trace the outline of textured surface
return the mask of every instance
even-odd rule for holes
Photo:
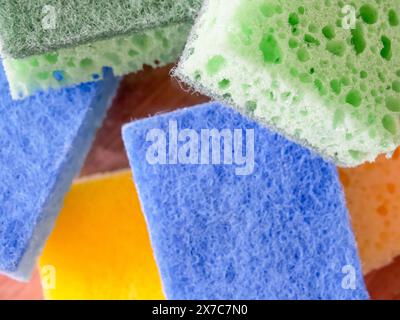
[[[149,68],[135,74],[129,75],[122,81],[119,92],[114,101],[113,106],[109,109],[107,118],[102,127],[98,132],[92,149],[87,158],[85,166],[81,173],[84,175],[121,169],[128,167],[128,161],[121,140],[121,125],[135,119],[139,119],[177,108],[196,104],[207,101],[207,98],[192,94],[182,89],[175,79],[169,77],[170,66],[155,69]],[[396,300],[400,299],[400,256],[388,266],[372,272],[365,276],[365,281],[372,299],[385,299]],[[39,275],[36,273],[31,282],[27,283],[21,283],[0,275],[0,299],[42,299]]]
[[[153,66],[161,66],[175,61],[181,52],[189,32],[190,24],[179,24],[153,29],[127,36],[118,37],[72,48],[59,50],[53,53],[21,59],[7,59],[3,62],[10,85],[11,94],[14,99],[23,98],[41,90],[45,90],[49,88],[58,88],[86,82],[101,80],[103,76],[103,68],[108,67],[112,69],[115,76],[119,76],[142,69],[145,64]]]
[[[382,157],[372,164],[368,164],[352,169],[344,169],[340,171],[342,183],[344,184],[349,209],[352,219],[354,230],[359,245],[361,260],[362,258],[364,273],[383,267],[392,262],[396,257],[400,255],[400,184],[399,180],[400,168],[400,150],[398,150],[391,159]]]
[[[10,57],[17,58],[46,53],[63,48],[83,44],[97,40],[108,39],[118,35],[122,35],[157,26],[191,21],[195,16],[202,0],[67,0],[36,0],[32,1],[20,0],[0,0],[0,41],[3,55]]]
[[[231,109],[215,104],[209,104],[136,122],[124,127],[123,136],[133,170],[133,174],[150,233],[151,240],[167,297],[171,299],[229,299],[233,298],[256,299],[292,298],[301,299],[362,299],[367,297],[342,191],[335,168],[296,145],[246,119]],[[253,174],[245,176],[237,176],[234,165],[152,165],[145,159],[151,159],[152,149],[148,134],[152,129],[168,130],[171,121],[177,121],[179,129],[192,129],[199,133],[201,129],[223,129],[254,130],[255,166]],[[355,290],[342,289],[342,282],[345,276],[342,271],[347,264],[353,266]],[[182,142],[177,145],[181,151]],[[170,148],[174,143],[167,144]]]
[[[151,247],[144,219],[132,180],[130,170],[109,175],[95,177],[76,182],[67,196],[55,228],[44,249],[40,262],[44,283],[52,285],[45,288],[45,298],[50,299],[164,299],[161,284]],[[56,275],[54,283],[50,283],[52,270]],[[97,201],[92,201],[95,194]]]
[[[101,123],[118,83],[116,79],[109,74],[104,82],[82,85],[75,88],[42,94],[20,102],[13,102],[9,96],[7,82],[2,69],[0,69],[0,137],[0,268],[0,272],[21,279],[28,278],[38,255],[52,227],[63,197],[73,178],[78,172],[97,128]]]
[[[204,93],[237,106],[239,110],[246,113],[289,137],[310,147],[342,166],[355,166],[364,162],[374,160],[379,154],[394,151],[400,142],[400,130],[398,114],[400,110],[400,56],[394,53],[399,51],[399,26],[400,2],[388,0],[376,1],[353,1],[355,6],[345,16],[342,11],[346,11],[345,2],[337,0],[323,1],[285,0],[231,0],[228,5],[224,0],[207,1],[198,21],[176,73],[179,77]],[[356,18],[353,27],[350,22],[349,18]]]

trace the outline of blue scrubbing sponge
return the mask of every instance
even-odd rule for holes
[[[368,297],[363,280],[356,245],[351,228],[343,194],[335,167],[310,152],[244,117],[230,108],[212,103],[135,122],[124,127],[123,135],[133,171],[134,178],[145,215],[166,295],[170,299],[364,299]]]
[[[0,238],[0,272],[20,280],[28,279],[46,239],[51,231],[65,193],[68,189],[73,178],[78,172],[98,126],[100,125],[118,85],[118,81],[107,70],[104,82],[86,84],[73,88],[41,94],[23,101],[16,102],[11,99],[4,71],[0,66]]]

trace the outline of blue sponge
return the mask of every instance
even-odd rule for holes
[[[107,108],[117,88],[119,81],[107,70],[105,80],[96,84],[86,84],[73,88],[41,94],[26,100],[16,102],[11,99],[4,71],[0,66],[0,266],[0,272],[19,280],[25,280],[29,278],[37,257],[51,231],[61,205],[64,194],[67,192],[74,177],[79,171],[97,129],[106,113]]]
[[[123,128],[123,134],[140,200],[146,217],[156,258],[160,271],[166,295],[169,299],[368,299],[364,283],[354,237],[351,228],[343,194],[335,167],[303,148],[270,131],[227,107],[212,103],[131,123]]]

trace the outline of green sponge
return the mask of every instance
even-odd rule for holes
[[[140,31],[144,29],[191,21],[197,12],[203,0],[67,0],[36,0],[32,1],[22,0],[2,0],[0,7],[0,46],[3,57],[21,58],[51,52],[62,48],[71,47],[90,42],[107,39],[120,35],[125,35]]]
[[[372,161],[381,153],[391,153],[400,143],[400,56],[395,53],[400,51],[400,1],[381,0],[352,1],[350,6],[339,0],[314,1],[304,0],[235,0],[228,1],[215,0],[206,2],[175,74],[201,91],[235,106],[240,110],[294,140],[310,147],[342,166],[355,166],[367,161]]]
[[[152,29],[131,35],[115,37],[108,40],[103,40],[73,48],[61,49],[57,52],[20,59],[7,58],[2,61],[9,81],[11,94],[14,99],[20,99],[49,88],[59,88],[85,82],[101,80],[103,76],[102,71],[104,67],[112,68],[115,76],[119,76],[142,69],[143,65],[160,66],[174,62],[182,51],[191,26],[189,22]]]

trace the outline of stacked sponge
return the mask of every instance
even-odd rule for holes
[[[393,152],[400,143],[400,127],[398,116],[400,109],[400,56],[394,53],[398,51],[400,43],[399,22],[400,2],[388,0],[376,2],[353,1],[351,6],[346,6],[344,2],[337,0],[325,1],[233,0],[228,2],[221,0],[207,1],[197,22],[176,73],[179,77],[201,91],[234,105],[239,110],[293,139],[318,151],[326,157],[343,166],[355,166],[366,161],[372,161],[381,153]]]
[[[345,188],[349,210],[351,215],[354,229],[360,251],[360,255],[363,263],[363,269],[364,273],[380,268],[390,263],[396,257],[400,254],[400,183],[398,177],[400,170],[400,150],[397,150],[391,159],[380,157],[374,164],[367,164],[357,168],[351,169],[344,169],[340,170],[342,182]]]
[[[78,173],[96,131],[104,116],[118,85],[118,80],[113,77],[111,73],[106,73],[104,82],[84,84],[74,88],[44,93],[20,102],[13,101],[9,95],[7,82],[2,68],[0,68],[0,212],[0,272],[24,280],[28,278],[44,243],[51,230],[62,200],[70,185],[74,176]]]
[[[76,182],[67,196],[55,228],[46,245],[40,260],[41,273],[44,286],[45,298],[50,299],[164,299],[158,272],[154,259],[144,219],[132,181],[131,172],[119,172],[114,174],[86,179]],[[54,278],[52,272],[56,273]]]
[[[0,34],[1,52],[3,56],[21,58],[51,52],[62,48],[71,47],[100,40],[109,39],[116,36],[127,35],[146,29],[178,23],[193,21],[202,0],[99,0],[71,0],[67,1],[57,0],[37,0],[33,1],[19,0],[4,0],[0,8]]]
[[[124,128],[123,135],[139,196],[148,226],[153,247],[167,298],[172,299],[364,299],[368,297],[364,285],[354,238],[352,233],[343,193],[335,167],[304,149],[271,132],[227,107],[212,103],[135,122]]]
[[[0,28],[2,23],[7,27],[2,30],[3,51],[8,54],[4,63],[13,99],[24,98],[38,91],[50,88],[58,88],[84,82],[101,80],[103,76],[103,67],[113,68],[114,75],[119,76],[140,70],[146,64],[153,66],[161,66],[175,61],[183,48],[188,35],[192,20],[200,5],[200,0],[182,1],[161,1],[157,0],[135,1],[128,0],[118,1],[71,1],[67,4],[55,1],[51,4],[44,0],[35,2],[17,1],[6,1],[6,5],[0,9]],[[43,30],[42,21],[36,17],[41,17],[41,8],[49,6],[55,8],[54,17],[58,24],[53,29]],[[20,15],[9,15],[16,10],[20,11]]]

